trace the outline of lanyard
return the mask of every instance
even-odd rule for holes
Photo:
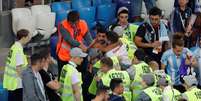
[[[185,26],[184,22],[185,22],[182,17],[181,13],[179,13],[180,18],[182,25],[182,26],[185,31]],[[184,11],[184,13],[185,13],[185,12]]]

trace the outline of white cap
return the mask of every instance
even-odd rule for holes
[[[73,57],[86,57],[87,55],[87,53],[84,53],[80,48],[76,47],[74,48],[72,48],[70,52],[70,55]]]
[[[118,10],[117,14],[118,12],[118,14],[124,10],[128,11],[128,8],[124,7],[120,7]]]

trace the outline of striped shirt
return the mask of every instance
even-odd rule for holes
[[[171,76],[172,83],[175,85],[178,85],[182,83],[180,81],[179,68],[181,64],[182,59],[185,59],[186,58],[186,54],[192,55],[191,51],[189,49],[185,48],[184,48],[181,55],[180,56],[176,56],[174,52],[173,53],[173,49],[170,49],[163,53],[165,54],[162,55],[161,62],[161,63],[165,65],[165,68],[167,72],[167,74]]]

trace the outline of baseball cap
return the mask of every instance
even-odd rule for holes
[[[76,47],[77,48],[72,48],[70,52],[71,57],[86,57],[87,55],[87,53],[84,53],[80,48]]]
[[[128,8],[124,7],[120,7],[118,10],[117,14],[118,14],[125,10],[128,11]]]
[[[190,86],[194,85],[192,84],[197,85],[198,82],[196,78],[195,79],[195,75],[187,75],[189,76],[184,76],[183,79],[185,83],[189,86]]]
[[[144,83],[145,81],[148,86],[149,86],[153,84],[154,84],[155,79],[153,74],[151,73],[147,73],[143,75],[142,78],[144,81]]]

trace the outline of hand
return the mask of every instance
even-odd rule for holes
[[[157,48],[162,45],[161,44],[159,41],[153,41],[155,42],[151,43],[151,47],[156,48]]]
[[[94,76],[94,78],[96,81],[100,81],[102,79],[100,77],[96,76]]]
[[[21,77],[22,70],[21,67],[17,67],[16,70],[18,76]]]
[[[185,63],[187,65],[191,65],[192,64],[191,59],[192,56],[191,56],[187,54],[186,56]]]
[[[80,46],[79,46],[82,50],[83,52],[87,52],[87,48],[88,49],[84,44],[80,44]]]

